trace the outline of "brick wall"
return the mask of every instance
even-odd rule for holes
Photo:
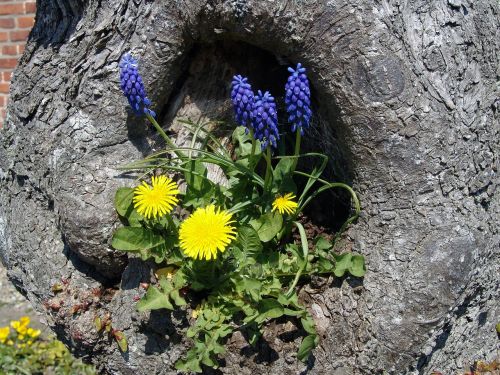
[[[2,128],[5,117],[10,83],[12,72],[16,65],[19,58],[23,52],[26,40],[34,23],[35,9],[36,4],[33,0],[29,1],[21,0],[0,0],[0,128]]]

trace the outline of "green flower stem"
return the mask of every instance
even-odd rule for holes
[[[303,272],[307,268],[308,258],[309,248],[307,238],[304,227],[298,222],[294,221],[294,223],[297,227],[301,238],[301,245],[303,250],[303,254],[304,260],[302,265],[297,272],[291,286],[285,295],[289,298],[292,294]]]
[[[331,188],[335,188],[339,187],[347,190],[350,194],[355,207],[355,213],[351,217],[346,220],[334,238],[334,242],[337,241],[340,236],[349,224],[355,221],[359,216],[361,209],[359,200],[355,192],[349,185],[342,183],[330,183],[327,181],[317,177],[316,181],[323,183],[322,187],[318,189],[299,206],[295,214],[294,218],[299,214],[312,199],[322,192]],[[308,177],[312,177],[310,175],[302,172],[295,171],[296,174],[301,175]]]
[[[177,149],[178,147],[174,144],[170,138],[164,131],[154,118],[148,113],[146,115],[147,118],[150,122],[155,128],[165,141],[166,143],[174,152],[180,159],[184,160],[186,157],[182,152]]]
[[[193,133],[193,134],[191,142],[191,149],[195,149],[196,142],[198,138],[198,135],[204,125],[202,122],[199,126],[198,125]],[[188,154],[188,159],[191,160],[193,151],[189,149]],[[206,148],[204,147],[202,146],[202,148]]]
[[[355,214],[351,222],[355,220],[359,216],[361,209],[359,200],[356,194],[352,188],[348,185],[344,183],[331,183],[327,181],[320,178],[315,179],[325,185],[319,189],[308,198],[304,203],[300,205],[299,209],[297,210],[297,214],[301,212],[310,201],[317,195],[323,191],[330,188],[334,188],[339,187],[347,190],[350,194],[354,204],[355,208]],[[307,177],[311,177],[309,174],[301,172],[296,171],[293,173]]]
[[[253,161],[255,154],[257,141],[256,140],[254,137],[254,133],[253,129],[250,129],[250,134],[252,141],[252,145],[250,157],[249,162],[250,160],[249,166],[250,164],[250,169],[253,171],[254,168]]]
[[[268,188],[270,183],[272,167],[271,164],[271,147],[269,144],[266,150],[266,154],[264,156],[266,160],[267,165],[266,167],[265,178],[264,189],[266,192]]]
[[[297,128],[296,133],[296,138],[294,154],[294,159],[291,171],[295,171],[298,161],[298,156],[300,152],[301,142],[301,133],[299,128]]]

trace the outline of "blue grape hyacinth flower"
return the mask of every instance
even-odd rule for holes
[[[306,73],[306,69],[298,62],[296,69],[289,67],[288,70],[291,74],[288,79],[285,88],[286,93],[285,100],[286,109],[289,115],[288,120],[292,126],[292,132],[295,132],[298,128],[303,136],[304,132],[304,129],[308,129],[312,114],[310,98],[310,91],[309,82]]]
[[[247,131],[252,124],[252,120],[254,105],[254,94],[251,86],[248,82],[248,78],[244,77],[240,75],[234,75],[232,82],[231,98],[235,113],[235,120],[239,125],[247,127]]]
[[[277,145],[277,140],[279,140],[278,124],[276,106],[274,98],[268,91],[262,93],[260,89],[255,97],[255,102],[252,116],[254,132],[254,137],[260,141],[262,150],[266,149],[269,144],[276,149]]]
[[[139,63],[128,53],[123,56],[119,65],[120,69],[120,76],[121,88],[134,112],[138,115],[149,114],[153,117],[156,116],[155,112],[150,109],[151,102],[146,95],[143,82],[137,68]]]

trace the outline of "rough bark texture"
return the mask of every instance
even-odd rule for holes
[[[345,241],[367,257],[368,271],[361,287],[349,279],[325,284],[319,291],[307,286],[300,294],[314,316],[323,340],[306,366],[294,359],[300,337],[292,323],[272,324],[258,350],[250,349],[240,335],[233,335],[221,374],[343,374],[410,373],[427,374],[436,369],[450,374],[479,360],[491,360],[499,353],[495,325],[500,317],[498,200],[500,10],[497,0],[399,1],[338,0],[327,1],[232,1],[42,0],[37,3],[37,21],[15,75],[6,126],[0,134],[0,254],[12,280],[60,336],[101,369],[112,374],[174,374],[173,364],[189,344],[181,333],[187,324],[185,312],[138,314],[133,297],[140,295],[139,282],[151,280],[151,265],[121,255],[109,248],[111,233],[118,224],[111,202],[116,188],[132,182],[113,169],[162,147],[159,137],[128,112],[118,84],[118,61],[126,50],[140,56],[141,70],[165,128],[182,133],[174,117],[209,113],[209,117],[227,116],[228,79],[238,70],[255,77],[268,74],[262,86],[279,87],[285,64],[301,62],[309,68],[318,119],[315,133],[325,151],[335,157],[334,174],[352,182],[362,201],[363,215],[350,229]],[[96,334],[92,322],[95,315],[110,312],[115,327],[125,332],[131,349],[122,355],[116,344]],[[64,291],[54,296],[51,287],[63,279]]]

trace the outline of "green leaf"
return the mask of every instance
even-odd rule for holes
[[[497,323],[496,326],[496,330],[499,335],[500,333],[500,323]]]
[[[179,291],[180,290],[174,289],[169,295],[170,297],[177,306],[184,306],[187,304],[184,298],[180,296]]]
[[[241,226],[238,230],[238,235],[237,244],[240,245],[242,252],[247,255],[254,256],[262,252],[263,246],[259,237],[259,235],[255,229],[251,227],[247,226]]]
[[[151,248],[138,250],[142,260],[145,261],[151,258],[158,264],[162,263],[167,257],[171,259],[172,252],[175,248],[176,242],[176,237],[170,235],[163,238],[165,242]]]
[[[258,311],[259,309],[259,316],[254,320],[258,323],[261,323],[267,319],[272,319],[281,317],[284,313],[284,309],[282,305],[275,299],[271,298],[267,298],[262,300],[259,304]]]
[[[317,263],[319,272],[331,272],[335,267],[335,265],[329,260],[325,258],[321,257],[320,256]]]
[[[261,331],[260,331],[258,326],[255,324],[250,324],[247,329],[248,339],[248,341],[254,348],[255,346],[262,335]]]
[[[364,257],[362,255],[349,253],[344,253],[339,255],[334,255],[335,260],[336,260],[334,273],[336,277],[343,277],[346,271],[357,277],[362,277],[366,272]]]
[[[121,227],[114,233],[112,241],[112,247],[118,250],[127,251],[136,251],[146,249],[151,249],[164,243],[165,239],[161,236],[154,233],[150,230],[140,227]]]
[[[133,200],[134,193],[134,189],[126,187],[121,187],[123,188],[119,188],[115,194],[114,204],[116,210],[119,215],[127,220],[130,225],[135,227],[140,226],[141,215],[134,209]]]
[[[215,354],[222,354],[226,352],[226,350],[223,345],[220,344],[216,342],[214,343],[213,352]]]
[[[351,266],[349,270],[350,273],[354,276],[358,277],[362,277],[364,276],[366,272],[365,261],[364,256],[358,254],[354,254],[352,257]]]
[[[202,162],[196,160],[188,161],[186,167],[192,172],[184,172],[185,180],[189,188],[194,190],[198,192],[204,191],[210,188],[210,183],[206,177],[208,172],[207,169]]]
[[[253,301],[258,302],[261,300],[261,295],[260,295],[262,287],[262,282],[258,280],[251,278],[244,277],[240,277],[235,280],[235,288],[237,292],[241,293],[245,293],[251,297]]]
[[[234,130],[232,134],[232,142],[237,145],[247,142],[250,140],[250,134],[246,134],[246,128],[243,126],[237,126]]]
[[[192,371],[198,373],[202,373],[202,370],[200,364],[200,360],[196,348],[192,348],[187,352],[186,359],[184,360],[179,360],[175,363],[175,367],[177,370],[184,371]]]
[[[250,133],[247,134],[246,128],[242,126],[237,126],[233,132],[232,137],[232,142],[236,145],[235,152],[237,159],[235,163],[239,164],[246,167],[250,166],[250,162],[255,167],[262,156],[260,141],[256,140],[253,158],[251,158],[252,150],[252,139]]]
[[[122,352],[127,352],[128,348],[128,345],[127,340],[124,333],[120,331],[115,331],[114,334],[114,336],[117,342],[119,347]]]
[[[273,176],[273,182],[279,193],[283,194],[291,192],[295,193],[297,189],[292,177],[293,169],[294,159],[285,157],[280,159],[278,163],[274,169]]]
[[[268,242],[272,240],[278,233],[281,229],[283,224],[283,219],[282,215],[276,212],[269,212],[256,219],[250,221],[250,225],[257,231],[259,237],[262,242]]]
[[[249,132],[247,133],[246,127],[239,126],[234,129],[232,136],[232,142],[237,145],[236,151],[236,155],[239,159],[247,157],[251,155],[252,141],[253,141]],[[256,146],[260,146],[255,148],[255,155],[261,154],[261,149],[259,140]]]
[[[316,251],[317,250],[318,250],[322,251],[330,249],[332,247],[332,243],[325,238],[321,236],[317,236],[314,241]]]
[[[336,261],[335,266],[334,275],[338,277],[343,277],[346,271],[350,268],[352,255],[351,253],[346,253],[338,255],[334,255],[334,257]]]
[[[292,173],[292,169],[294,162],[294,158],[284,157],[279,160],[279,161],[274,169],[273,176],[275,181],[277,182],[281,182],[284,176],[289,175]]]
[[[306,317],[301,319],[301,322],[303,327],[305,331],[311,335],[315,335],[317,334],[314,321],[312,317],[308,314]]]
[[[303,362],[307,361],[308,358],[311,352],[317,345],[319,340],[317,335],[307,335],[303,340],[297,354],[297,358],[301,361]]]
[[[174,288],[179,289],[183,288],[186,284],[186,276],[182,270],[178,270],[175,274],[172,280],[172,285],[173,283]]]
[[[102,326],[102,322],[99,316],[96,316],[94,320],[94,325],[96,328],[97,332],[100,332],[101,331],[103,327]]]
[[[183,207],[191,207],[195,208],[204,207],[216,201],[220,201],[223,195],[222,191],[223,187],[216,185],[212,185],[209,183],[201,190],[197,190],[188,188],[184,197],[183,202]]]
[[[114,202],[115,208],[117,212],[120,216],[126,217],[129,209],[132,204],[133,197],[134,193],[134,189],[127,187],[121,187],[116,191],[115,196]]]
[[[149,286],[145,296],[137,303],[137,308],[139,312],[143,312],[149,310],[153,310],[160,309],[164,308],[172,310],[174,309],[167,296],[154,286]]]

